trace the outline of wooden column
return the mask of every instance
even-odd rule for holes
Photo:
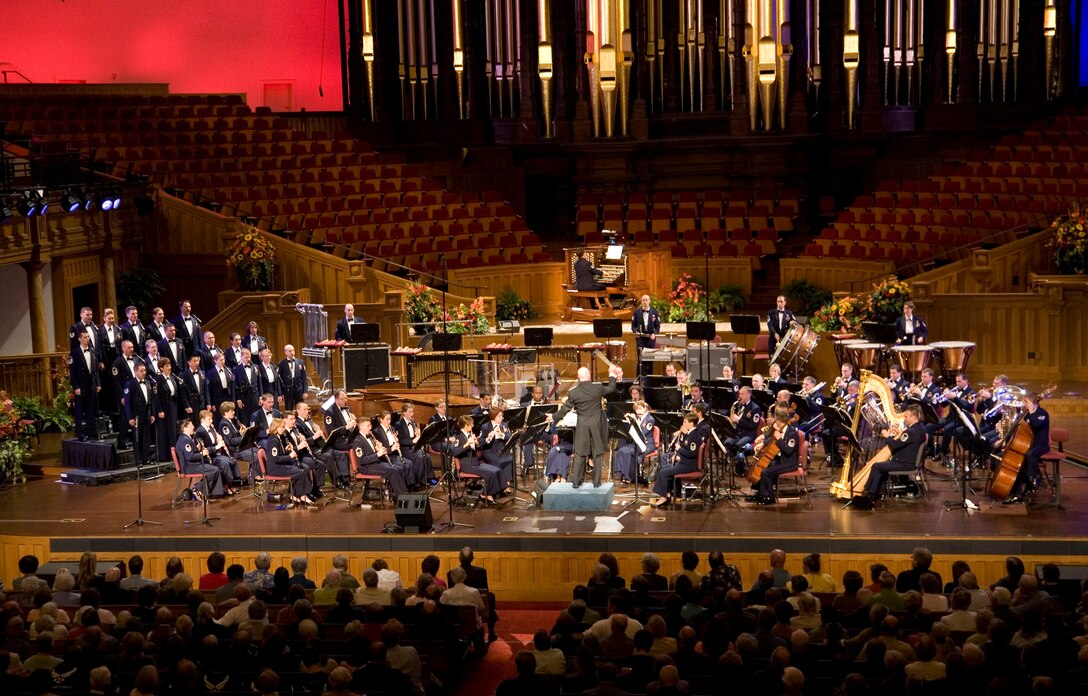
[[[116,281],[115,270],[115,258],[112,249],[107,249],[102,257],[101,264],[104,306],[112,308],[120,315],[120,310],[117,306]]]
[[[32,352],[37,353],[50,352],[47,343],[47,332],[43,291],[42,272],[42,261],[32,260],[20,264],[27,275],[27,286],[31,326]]]

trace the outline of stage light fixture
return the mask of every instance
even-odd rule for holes
[[[1,224],[9,220],[13,215],[13,211],[8,203],[3,203],[0,207],[0,224]]]
[[[115,210],[119,208],[121,204],[122,195],[119,188],[114,188],[110,193],[112,208]]]
[[[22,198],[17,204],[17,209],[24,217],[31,217],[37,215],[44,215],[48,209],[48,202],[45,195],[45,189],[27,189],[22,192]]]
[[[77,212],[82,206],[82,201],[78,198],[69,190],[65,192],[61,199],[61,205],[62,209],[70,213]]]
[[[105,193],[98,195],[98,207],[105,212],[112,210],[114,206],[113,203],[113,199],[110,194]]]

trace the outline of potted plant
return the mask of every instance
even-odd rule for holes
[[[534,317],[535,313],[529,301],[522,298],[516,290],[508,288],[500,293],[496,300],[496,320],[526,320]]]
[[[1059,274],[1075,274],[1084,275],[1088,269],[1088,221],[1081,210],[1073,210],[1068,217],[1054,220],[1051,226],[1053,236],[1049,243],[1053,250],[1055,264]]]
[[[273,287],[276,258],[275,247],[253,227],[236,236],[228,247],[226,264],[235,271],[242,289],[248,291],[265,291]]]
[[[410,284],[405,294],[404,303],[405,321],[411,324],[416,335],[423,335],[434,330],[434,323],[441,315],[441,305],[436,297],[433,288],[420,284]]]
[[[0,484],[24,483],[26,479],[22,466],[30,454],[29,437],[35,432],[33,426],[26,424],[24,416],[15,405],[6,392],[0,391]]]
[[[680,323],[690,321],[703,321],[707,320],[706,302],[703,296],[703,289],[700,284],[692,280],[690,275],[682,274],[667,297],[667,310],[661,314],[662,320],[671,323]]]

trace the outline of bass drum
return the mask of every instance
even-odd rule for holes
[[[785,371],[787,367],[794,367],[799,371],[806,365],[815,350],[820,338],[818,333],[807,327],[795,324],[784,338],[777,344],[775,352],[770,359],[770,363],[777,364]]]

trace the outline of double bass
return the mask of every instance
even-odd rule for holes
[[[994,468],[987,485],[987,491],[992,497],[1002,499],[1009,496],[1015,483],[1027,452],[1031,447],[1033,439],[1033,434],[1029,423],[1025,420],[1023,411],[1018,417],[1015,426],[1012,430],[1012,435],[1001,456],[1001,460],[998,466]],[[1057,384],[1052,383],[1034,399],[1034,403],[1038,403],[1043,399],[1048,398],[1057,390]]]

